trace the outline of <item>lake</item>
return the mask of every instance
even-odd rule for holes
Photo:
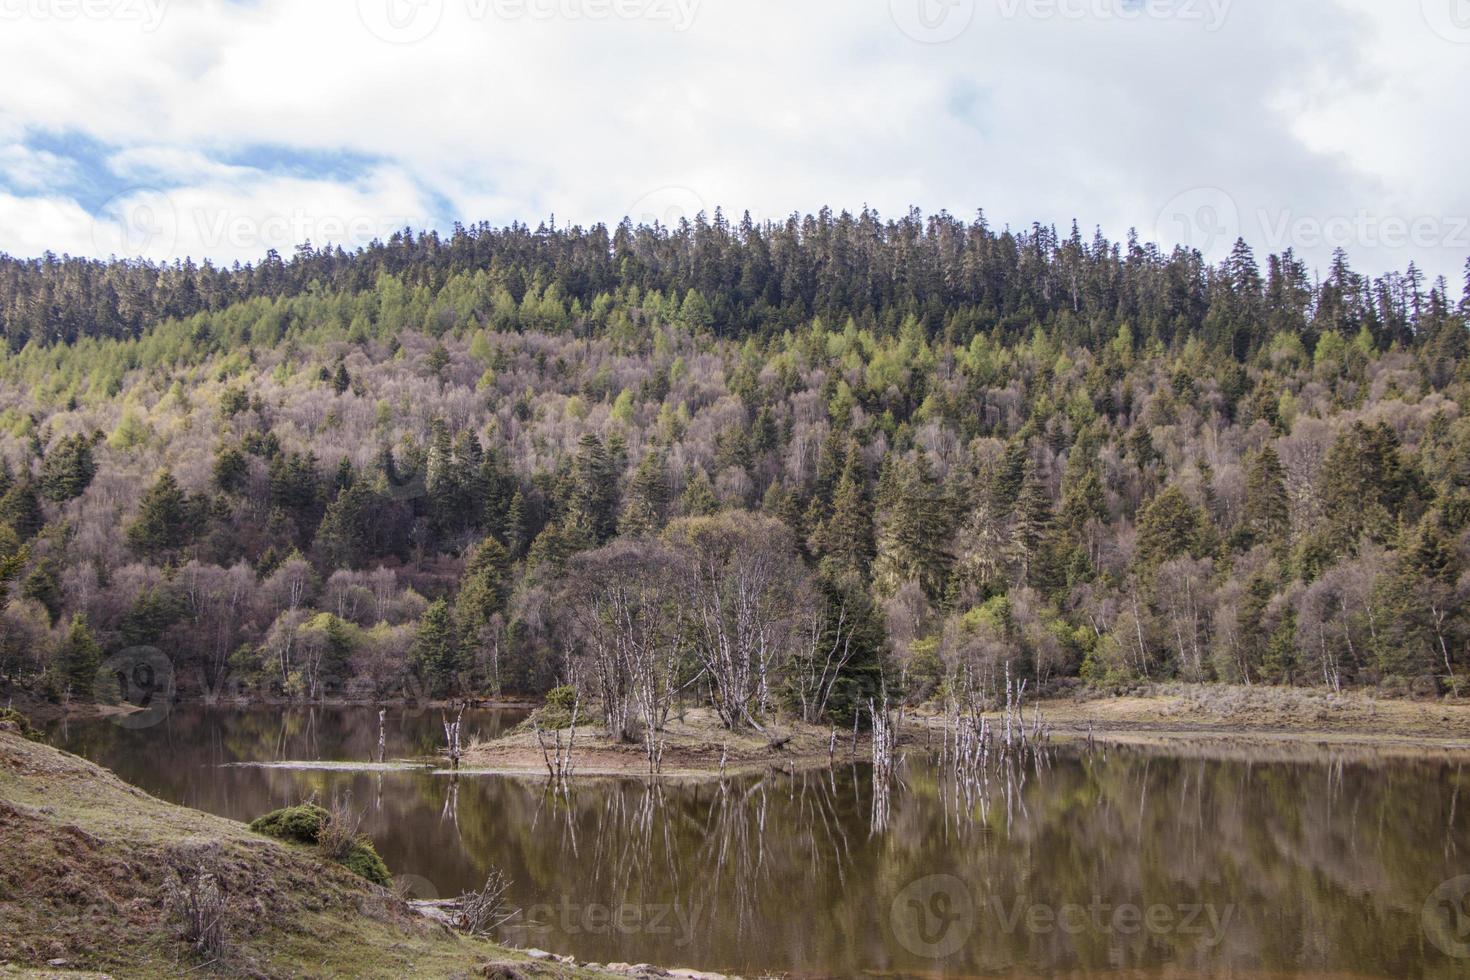
[[[163,799],[243,821],[304,799],[349,792],[380,854],[418,897],[452,897],[482,884],[492,867],[505,870],[522,917],[501,938],[600,962],[646,962],[754,975],[986,977],[1470,977],[1470,877],[1470,802],[1466,773],[1456,761],[1351,761],[1315,753],[1311,761],[1195,757],[1152,750],[1059,750],[973,788],[958,787],[914,746],[878,820],[869,765],[840,760],[837,769],[652,786],[641,780],[591,780],[554,792],[540,779],[435,775],[426,770],[361,773],[237,765],[273,761],[369,762],[377,749],[377,710],[365,707],[222,710],[180,707],[152,727],[132,730],[107,719],[51,726],[52,740]],[[442,742],[439,712],[391,708],[387,717],[387,757],[429,754]],[[505,708],[465,713],[464,737],[493,736],[525,716]]]

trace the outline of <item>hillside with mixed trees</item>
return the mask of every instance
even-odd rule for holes
[[[124,651],[161,650],[185,695],[244,692],[298,698],[541,691],[572,679],[623,726],[650,686],[708,700],[734,725],[780,706],[840,720],[880,686],[908,697],[995,690],[1006,670],[1040,685],[1066,677],[1107,688],[1159,679],[1451,690],[1470,665],[1470,369],[1465,365],[1470,296],[1415,271],[1367,278],[1341,254],[1319,278],[1290,253],[1257,259],[1243,242],[1217,267],[1194,252],[953,219],[823,214],[765,226],[701,219],[676,227],[456,229],[450,236],[404,234],[354,253],[310,249],[243,267],[0,257],[0,681],[11,689],[79,699],[98,696],[98,665]]]

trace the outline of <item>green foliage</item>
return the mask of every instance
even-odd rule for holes
[[[44,519],[34,485],[27,480],[16,480],[0,497],[0,524],[7,526],[23,541],[30,539],[42,528]]]
[[[90,701],[103,653],[82,616],[74,616],[66,635],[56,654],[53,665],[55,686],[60,690],[69,691],[74,698]]]
[[[328,810],[314,804],[306,803],[273,811],[255,819],[248,825],[251,831],[281,840],[303,844],[314,845],[322,826],[329,816]]]
[[[327,810],[315,804],[306,803],[273,811],[254,820],[248,825],[251,831],[286,842],[316,846],[323,827],[331,815]],[[391,874],[371,843],[365,839],[360,838],[349,842],[345,854],[333,859],[350,871],[379,886],[388,887],[393,883]]]
[[[138,553],[145,556],[164,557],[184,546],[193,537],[187,498],[170,471],[165,470],[144,494],[135,520],[128,526],[126,535],[129,545]]]
[[[466,653],[454,615],[446,600],[440,599],[429,606],[422,617],[413,647],[414,664],[428,691],[436,698],[461,690],[464,673],[468,666]]]
[[[1205,532],[1207,519],[1196,505],[1190,502],[1179,488],[1171,486],[1160,493],[1144,507],[1139,516],[1136,561],[1142,569],[1149,571],[1174,558],[1199,555],[1206,541]]]
[[[40,743],[45,741],[44,734],[32,726],[28,718],[20,712],[12,708],[0,708],[0,730],[10,730],[28,740]]]
[[[1193,256],[957,221],[822,213],[805,221],[739,228],[704,220],[671,229],[458,229],[448,236],[398,237],[349,255],[313,251],[239,270],[0,258],[1,383],[15,395],[0,414],[0,651],[8,672],[42,674],[55,658],[55,629],[81,610],[109,610],[100,641],[164,646],[183,676],[215,676],[230,663],[286,687],[305,684],[300,647],[265,649],[272,628],[389,691],[417,668],[434,694],[481,686],[477,663],[538,689],[566,672],[565,612],[546,600],[578,553],[624,538],[658,540],[672,519],[759,508],[791,534],[806,573],[861,597],[875,626],[866,665],[841,681],[848,706],[906,675],[915,694],[970,657],[1047,677],[1077,671],[1108,685],[1196,672],[1220,678],[1325,683],[1336,657],[1349,683],[1410,674],[1456,677],[1466,669],[1465,556],[1470,550],[1470,373],[1465,369],[1467,305],[1418,279],[1367,280],[1339,258],[1321,283],[1291,254],[1258,260],[1242,241],[1215,267]],[[116,419],[105,444],[83,427]]]
[[[1342,555],[1356,550],[1363,536],[1380,545],[1392,541],[1401,517],[1415,517],[1419,511],[1418,478],[1402,458],[1398,437],[1385,422],[1371,426],[1355,421],[1335,442],[1322,465],[1322,495],[1325,514],[1324,540],[1331,554]]]
[[[41,492],[47,499],[60,503],[74,499],[82,494],[90,484],[96,472],[96,464],[92,455],[92,440],[82,435],[73,435],[63,439],[47,453],[43,460],[40,488]]]
[[[1263,544],[1283,550],[1289,542],[1290,524],[1284,469],[1274,449],[1268,444],[1251,461],[1246,484],[1245,510],[1242,528],[1246,544]]]
[[[350,847],[346,855],[339,859],[339,863],[349,870],[372,883],[386,888],[392,886],[392,876],[384,861],[377,853],[372,843],[366,840],[357,840]]]
[[[941,485],[934,477],[927,458],[921,454],[897,465],[894,485],[880,512],[876,560],[874,564],[875,585],[880,594],[892,595],[906,582],[915,581],[931,599],[939,597],[943,592],[953,556],[950,550],[953,519],[950,501]]]

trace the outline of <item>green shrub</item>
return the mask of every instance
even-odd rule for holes
[[[316,804],[306,803],[273,811],[249,823],[249,828],[254,832],[285,841],[322,847],[323,856],[330,858],[354,873],[375,884],[386,887],[391,884],[392,877],[387,867],[368,839],[353,834],[352,839],[344,844],[337,842],[330,845],[337,853],[329,853],[323,832],[332,821],[332,813]]]
[[[314,804],[307,803],[274,811],[256,819],[248,826],[252,831],[283,840],[305,844],[315,844],[322,826],[328,817],[328,811]]]
[[[578,695],[576,689],[568,684],[551,689],[546,695],[545,702],[547,706],[561,709],[569,714],[576,703]]]
[[[0,730],[13,728],[17,734],[31,741],[40,742],[44,741],[44,737],[41,732],[32,727],[26,716],[12,708],[2,708],[0,712]]]
[[[377,853],[371,842],[365,839],[356,840],[339,863],[349,870],[375,884],[385,887],[391,886],[392,877],[385,863]]]

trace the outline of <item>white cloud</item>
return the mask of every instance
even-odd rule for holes
[[[210,199],[257,210],[425,209],[429,189],[461,220],[611,220],[671,198],[777,217],[795,210],[872,205],[892,216],[912,205],[966,215],[983,206],[995,223],[1080,222],[1119,239],[1129,227],[1199,240],[1238,230],[1263,249],[1290,246],[1324,264],[1341,229],[1359,268],[1376,272],[1417,259],[1432,271],[1455,274],[1470,248],[1455,245],[1450,224],[1470,209],[1470,191],[1455,171],[1468,141],[1448,112],[1470,94],[1470,47],[1445,40],[1415,2],[1362,0],[984,0],[572,0],[258,0],[174,0],[153,32],[133,20],[22,19],[0,32],[0,80],[8,91],[0,131],[80,132],[123,151],[113,162],[130,173],[152,166]],[[329,179],[276,181],[218,162],[236,150],[266,144],[319,153],[350,152],[384,162],[364,187]],[[1436,219],[1440,232],[1397,246],[1392,223]],[[1169,202],[1198,200],[1201,188],[1217,188],[1215,206],[1176,221]],[[212,248],[208,236],[180,235],[178,248]],[[1220,218],[1219,227],[1188,228],[1201,212]]]
[[[75,179],[76,169],[73,163],[67,159],[45,151],[34,150],[18,143],[0,146],[0,180],[18,189],[29,191],[41,191],[66,185]]]
[[[285,255],[305,240],[319,246],[338,244],[351,247],[386,237],[405,227],[424,227],[432,217],[423,193],[405,173],[393,168],[381,168],[349,183],[258,175],[247,180],[206,181],[168,189],[136,188],[119,194],[101,210],[92,232],[97,253],[165,259],[180,255],[205,256],[220,262],[255,260],[272,248]]]

